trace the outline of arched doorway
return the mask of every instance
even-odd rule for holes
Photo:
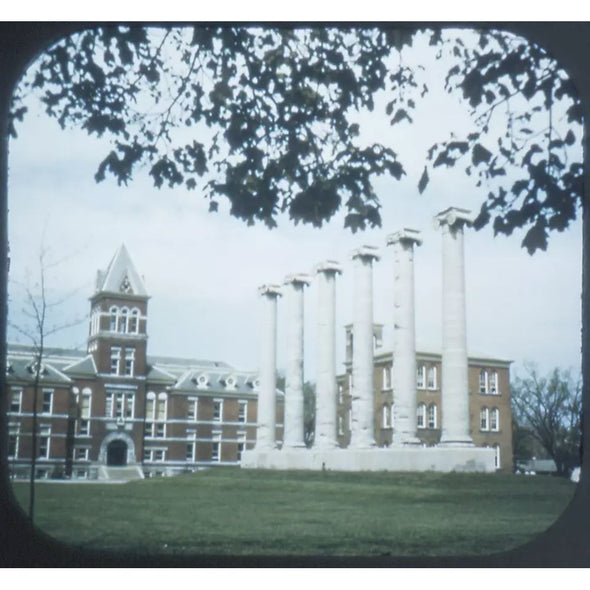
[[[107,447],[107,466],[127,466],[127,452],[128,448],[126,442],[120,439],[117,439],[110,442]]]

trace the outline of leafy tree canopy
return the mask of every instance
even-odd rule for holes
[[[223,197],[229,201],[231,214],[251,224],[260,220],[272,228],[283,211],[294,221],[320,226],[343,207],[346,225],[353,231],[380,225],[380,203],[373,186],[376,175],[387,174],[399,181],[406,172],[397,151],[380,143],[361,143],[355,116],[362,110],[375,111],[379,92],[387,95],[383,114],[392,126],[412,121],[417,104],[430,89],[420,79],[420,69],[403,62],[418,35],[426,35],[447,70],[445,90],[456,94],[471,108],[473,127],[464,137],[455,135],[431,146],[417,190],[424,192],[435,169],[461,167],[488,193],[474,225],[479,229],[493,220],[494,233],[510,234],[516,227],[527,230],[522,244],[531,252],[546,247],[550,230],[564,230],[576,216],[582,196],[582,157],[571,149],[578,142],[582,118],[580,102],[569,78],[542,49],[518,37],[497,31],[420,31],[387,27],[275,27],[199,26],[168,28],[105,26],[70,36],[45,51],[20,86],[13,105],[13,123],[25,115],[24,97],[31,92],[39,93],[47,111],[63,127],[76,124],[92,135],[109,135],[113,148],[100,163],[95,177],[98,182],[110,175],[126,185],[141,167],[147,167],[155,185],[196,189],[200,181],[214,211]]]
[[[526,428],[530,434],[541,446],[550,458],[554,459],[559,475],[569,475],[573,467],[580,464],[582,399],[581,379],[574,380],[570,372],[554,369],[548,376],[541,376],[533,365],[528,365],[526,369],[527,375],[523,378],[517,378],[511,386],[512,394],[512,410],[514,419],[521,429]]]

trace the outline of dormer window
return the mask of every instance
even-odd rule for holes
[[[234,389],[236,386],[236,381],[235,377],[231,376],[228,376],[226,380],[226,387],[232,389]]]
[[[197,387],[202,388],[203,388],[207,387],[208,383],[208,378],[206,374],[201,374],[196,378]]]
[[[120,291],[123,293],[128,293],[126,294],[132,293],[132,289],[131,284],[127,276],[125,276],[120,286]]]

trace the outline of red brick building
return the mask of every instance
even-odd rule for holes
[[[38,405],[37,477],[115,478],[123,466],[138,476],[171,475],[205,466],[238,464],[241,451],[255,443],[258,383],[255,373],[238,371],[224,362],[149,356],[147,352],[148,296],[144,283],[134,266],[125,247],[121,245],[106,271],[98,273],[95,293],[90,299],[90,321],[87,351],[47,349],[43,358]],[[24,346],[8,346],[7,383],[9,399],[9,467],[15,477],[28,477],[32,453],[33,388],[34,374],[32,349]]]

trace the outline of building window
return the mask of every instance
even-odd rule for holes
[[[116,307],[111,307],[110,310],[110,324],[109,328],[111,332],[116,332],[117,328],[118,308]]]
[[[483,368],[480,372],[479,377],[479,388],[480,394],[484,394],[487,393],[487,373]]]
[[[385,390],[391,389],[391,367],[383,367],[382,372],[382,389]]]
[[[165,461],[165,450],[160,449],[156,449],[154,453],[154,461],[158,462],[162,462]]]
[[[195,452],[196,444],[194,441],[192,442],[187,443],[186,448],[186,453],[185,460],[189,462],[194,462],[195,460]]]
[[[338,435],[341,436],[344,434],[344,419],[342,415],[338,415]]]
[[[426,405],[423,403],[421,403],[417,405],[417,428],[425,428],[426,426]]]
[[[113,413],[113,402],[114,394],[110,393],[106,393],[105,404],[105,416],[110,417],[112,417]]]
[[[497,408],[493,408],[490,413],[490,430],[493,431],[499,431],[499,411]]]
[[[427,388],[431,390],[433,390],[437,388],[437,370],[435,366],[429,366],[427,372]]]
[[[211,461],[218,462],[220,461],[220,448],[221,444],[219,440],[220,439],[214,439],[212,443]]]
[[[106,394],[105,415],[107,417],[124,418],[132,418],[134,415],[134,393],[119,393],[115,394],[111,392]]]
[[[240,461],[243,452],[246,448],[246,434],[244,433],[240,433],[238,434],[237,455],[237,460]]]
[[[246,401],[239,401],[238,412],[238,422],[241,423],[246,423],[247,421],[247,414],[248,402]]]
[[[418,365],[417,370],[417,388],[422,389],[424,389],[426,380],[426,367],[423,365]]]
[[[39,442],[39,447],[38,458],[50,458],[50,436],[51,432],[50,428],[42,428],[40,432],[38,440]]]
[[[12,389],[11,394],[11,398],[10,413],[22,413],[22,389]]]
[[[496,445],[493,446],[495,453],[494,461],[495,463],[495,469],[499,469],[501,464],[500,461],[500,446],[496,444]]]
[[[488,408],[485,408],[485,407],[481,409],[480,414],[480,430],[483,431],[488,431],[489,429],[489,412]]]
[[[42,409],[42,413],[47,414],[51,414],[53,407],[53,398],[54,390],[50,389],[43,389],[42,396],[43,394]]]
[[[496,371],[491,371],[488,375],[489,394],[497,395],[498,393],[498,375]]]
[[[155,436],[159,438],[164,438],[166,435],[166,424],[164,423],[156,423],[156,431]]]
[[[88,436],[90,433],[90,422],[91,421],[82,419],[80,420],[79,429],[79,435],[82,436]]]
[[[392,425],[391,420],[391,409],[389,405],[385,404],[382,407],[382,428],[391,428]]]
[[[161,421],[166,421],[167,417],[167,397],[166,393],[162,393],[158,394],[156,416],[156,420]]]
[[[8,449],[8,458],[13,459],[18,457],[19,439],[19,425],[9,428]]]
[[[125,349],[125,376],[134,376],[135,351],[135,347],[130,347]]]
[[[436,404],[430,404],[427,409],[428,424],[428,428],[433,429],[437,428],[437,408]]]
[[[110,373],[114,375],[119,375],[120,373],[121,347],[117,346],[111,346],[110,363]]]
[[[89,458],[89,449],[87,448],[76,448],[75,451],[75,460],[82,461],[87,461]]]
[[[118,322],[118,330],[116,330],[120,333],[126,333],[127,331],[127,327],[128,309],[126,308],[122,308],[119,313]]]
[[[198,400],[194,398],[188,400],[187,414],[187,418],[189,421],[196,422],[198,414]]]
[[[393,402],[390,406],[390,426],[393,428],[395,425],[395,405]]]
[[[131,314],[129,318],[129,323],[128,325],[130,334],[131,333],[138,333],[139,319],[139,310],[135,307],[131,312]]]
[[[213,421],[217,422],[221,422],[222,420],[223,408],[223,400],[214,400],[213,403]]]
[[[338,403],[341,404],[343,400],[343,393],[344,387],[342,383],[338,384]]]

